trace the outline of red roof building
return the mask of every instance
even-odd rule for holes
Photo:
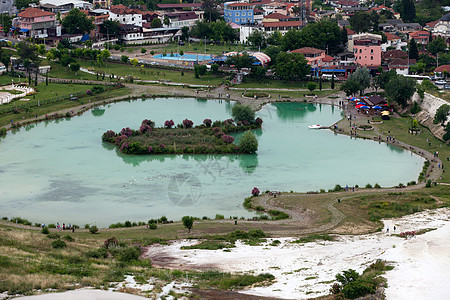
[[[437,73],[444,73],[445,70],[448,73],[450,73],[450,65],[443,65],[441,66],[440,66],[436,68],[435,68],[434,72]]]
[[[306,60],[308,61],[308,65],[310,65],[314,67],[322,66],[323,62],[323,60],[326,57],[325,50],[318,49],[310,47],[303,47],[303,48],[292,50],[291,53],[300,53],[304,55]]]
[[[48,29],[55,28],[55,13],[50,12],[46,11],[36,8],[32,7],[28,7],[23,11],[18,14],[20,31],[24,36],[31,37],[38,37],[44,38],[48,37]]]
[[[409,34],[409,40],[414,39],[417,43],[421,44],[426,45],[429,43],[429,32],[427,31],[421,30],[423,31],[416,31]]]

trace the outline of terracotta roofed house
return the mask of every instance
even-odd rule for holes
[[[303,48],[292,50],[291,53],[300,53],[304,55],[306,60],[308,61],[308,65],[312,66],[313,67],[317,67],[322,66],[323,62],[323,59],[326,57],[325,50],[318,49],[310,47],[303,47]]]
[[[20,31],[23,34],[28,37],[42,37],[40,38],[48,37],[47,29],[55,27],[55,18],[56,14],[51,12],[46,11],[33,7],[28,7],[23,11],[18,14]]]
[[[420,31],[411,32],[409,35],[409,36],[410,41],[413,37],[415,41],[420,44],[427,45],[429,42],[429,32],[427,31],[422,30]]]

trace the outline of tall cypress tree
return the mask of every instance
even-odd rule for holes
[[[400,12],[401,18],[404,22],[413,22],[416,16],[416,10],[415,5],[413,0],[401,0]]]
[[[419,54],[418,51],[417,44],[414,38],[412,38],[409,43],[408,47],[409,53],[409,58],[412,59],[418,59]]]

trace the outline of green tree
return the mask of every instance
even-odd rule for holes
[[[279,31],[275,31],[267,37],[267,44],[274,46],[282,45],[281,44],[281,43],[283,36]]]
[[[108,36],[108,38],[113,37],[117,37],[119,36],[120,28],[120,23],[117,21],[107,20],[103,22],[100,27],[100,32]]]
[[[164,22],[163,20],[164,25],[169,26],[170,24],[170,18],[169,20],[168,16],[164,16]]]
[[[181,38],[181,40],[186,41],[190,40],[189,39],[189,27],[187,26],[185,26],[181,28],[182,33]]]
[[[445,132],[443,136],[444,141],[446,141],[450,140],[450,122],[448,122],[444,130]]]
[[[255,112],[250,108],[252,107],[248,106],[237,103],[232,108],[232,113],[231,113],[233,118],[236,122],[241,121],[241,122],[246,121],[250,123],[253,123],[255,119]]]
[[[291,29],[287,32],[286,32],[281,41],[281,49],[284,51],[293,50],[298,49],[304,46],[305,42],[301,39],[303,38],[299,30],[295,29]]]
[[[331,82],[331,89],[335,89],[335,76],[333,72]]]
[[[109,50],[105,49],[106,50],[99,51],[101,52],[97,54],[97,62],[100,64],[98,65],[103,65],[108,59],[110,57],[110,53]]]
[[[433,122],[435,124],[441,123],[442,126],[444,126],[444,124],[447,120],[448,117],[450,113],[450,105],[444,104],[443,103],[436,111],[436,113]]]
[[[1,17],[2,21],[3,29],[2,31],[5,33],[7,33],[9,32],[12,25],[13,16],[11,16],[8,14],[3,13],[0,17]]]
[[[438,37],[433,40],[433,41],[429,43],[427,48],[429,52],[430,52],[434,55],[435,55],[440,52],[444,51],[447,47],[445,40],[442,38]]]
[[[24,41],[20,42],[16,44],[17,53],[22,61],[27,60],[37,63],[41,60],[38,56],[37,50],[37,46]]]
[[[385,89],[385,88],[387,84],[391,79],[397,75],[395,70],[391,70],[387,72],[382,72],[376,77],[374,79],[375,84],[379,87],[383,89]]]
[[[37,4],[40,2],[37,0],[15,0],[15,5],[20,11],[23,7],[24,9],[27,8],[31,3],[35,4]]]
[[[402,75],[397,75],[390,79],[385,88],[386,94],[388,99],[396,102],[403,107],[405,107],[408,101],[413,95],[416,90],[416,82],[414,79],[405,77]]]
[[[317,86],[316,83],[312,82],[308,82],[307,84],[307,88],[312,92],[316,89]]]
[[[241,137],[239,140],[238,148],[244,153],[251,154],[256,153],[256,152],[258,148],[258,142],[254,134],[250,131],[246,131]]]
[[[194,222],[194,217],[190,216],[184,216],[183,218],[182,216],[182,221],[184,226],[188,229],[188,233],[190,233],[191,228],[192,229]]]
[[[252,57],[246,52],[245,52],[240,55],[238,54],[239,55],[228,56],[227,60],[226,60],[225,64],[229,65],[233,65],[239,70],[243,68],[249,68],[252,66],[253,62],[253,57]]]
[[[350,78],[342,85],[341,86],[341,90],[342,90],[347,94],[345,95],[350,96],[356,94],[361,89],[359,83],[354,80]]]
[[[248,42],[253,46],[257,48],[265,48],[267,45],[266,37],[265,33],[261,30],[255,29],[248,37]]]
[[[62,26],[66,29],[68,33],[73,34],[81,34],[88,33],[94,29],[95,27],[93,23],[93,19],[88,17],[82,12],[79,9],[75,8],[71,10],[67,14],[62,21]]]
[[[258,81],[264,80],[266,72],[266,68],[259,66],[254,66],[256,67],[252,67],[251,71],[250,76]]]
[[[129,57],[125,55],[122,55],[121,58],[121,62],[125,64],[128,63],[129,59]]]
[[[359,84],[360,88],[360,92],[361,96],[363,94],[365,89],[369,87],[370,87],[370,71],[366,67],[360,68],[361,67],[357,68],[349,77],[349,79],[353,80]]]
[[[162,21],[158,18],[156,18],[152,20],[151,23],[151,27],[154,28],[161,28],[162,26]]]
[[[76,62],[74,58],[69,55],[69,54],[66,53],[62,55],[60,61],[62,66],[66,68],[67,71],[67,67],[72,63],[74,63]]]
[[[368,32],[371,27],[371,23],[370,21],[369,14],[365,12],[358,12],[349,18],[350,25],[355,32],[360,33],[364,32]]]
[[[217,64],[212,64],[211,67],[211,71],[213,74],[217,74],[219,71],[219,65]]]
[[[310,67],[307,63],[306,59],[304,58],[303,54],[297,53],[292,53],[280,52],[277,56],[276,60],[275,71],[275,75],[280,78],[291,81],[296,80],[303,80],[310,71]]]
[[[141,53],[144,54],[147,52],[147,49],[143,48],[141,48]]]
[[[276,64],[276,59],[277,55],[281,52],[281,47],[277,46],[268,46],[264,51],[264,53],[268,55],[271,59],[272,66]]]
[[[71,63],[70,66],[71,71],[75,73],[75,76],[77,76],[77,73],[80,69],[80,64],[75,62],[73,63]]]
[[[200,78],[198,77],[203,76],[206,74],[207,70],[207,69],[206,65],[194,65],[194,73],[196,78]]]
[[[400,14],[401,19],[406,23],[410,23],[413,22],[416,16],[416,8],[413,0],[397,0],[397,1],[394,5],[394,10],[398,11]]]
[[[417,44],[414,38],[412,38],[409,43],[408,46],[409,58],[412,59],[418,59],[419,54],[417,46]]]
[[[221,16],[218,10],[217,9],[217,5],[216,1],[212,0],[204,0],[202,3],[202,8],[204,12],[204,16],[209,23],[214,22],[219,19],[220,19]]]
[[[294,29],[288,31],[281,40],[281,47],[283,51],[293,50],[304,47],[312,47],[325,50],[328,49],[328,53],[336,54],[341,51],[340,47],[342,38],[342,32],[337,23],[338,22],[328,19],[324,19],[316,23],[308,23],[301,31]]]

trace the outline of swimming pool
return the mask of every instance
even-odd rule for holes
[[[165,56],[162,54],[158,54],[153,56],[153,58],[164,59],[173,60],[192,61],[200,61],[211,60],[212,58],[212,56],[211,55],[189,54],[185,54],[181,56],[181,55],[177,53],[178,54],[166,54],[166,56]]]

